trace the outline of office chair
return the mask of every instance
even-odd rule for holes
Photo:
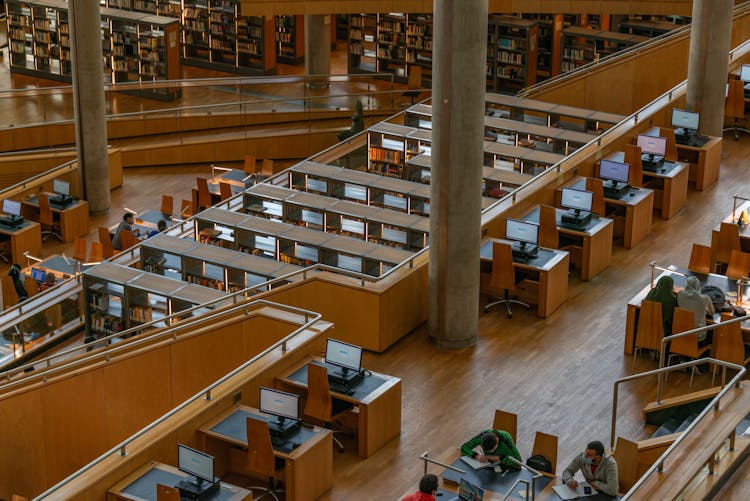
[[[112,242],[112,238],[109,231],[107,227],[98,227],[98,235],[99,241],[102,247],[102,254],[104,259],[108,259],[114,255],[114,250]]]
[[[512,254],[512,248],[510,244],[498,242],[493,242],[493,247],[492,270],[490,282],[490,287],[496,290],[503,289],[503,299],[491,301],[483,308],[485,312],[496,305],[501,304],[505,304],[507,312],[508,318],[512,318],[511,303],[515,303],[524,307],[528,310],[530,305],[517,299],[511,298],[510,293],[526,276],[521,276],[517,282],[516,277]]]
[[[49,196],[41,192],[38,196],[40,216],[39,217],[39,222],[42,228],[42,239],[45,240],[50,236],[54,236],[62,242],[60,221],[55,222],[54,217],[49,202]]]
[[[221,201],[227,200],[228,199],[232,197],[232,189],[230,184],[226,182],[222,181],[219,182],[220,191],[220,195]]]
[[[506,431],[516,443],[517,438],[517,424],[518,418],[517,414],[497,409],[496,408],[494,416],[493,424],[492,428],[496,430],[501,430]]]
[[[633,369],[635,369],[638,353],[643,349],[659,352],[661,348],[661,341],[664,336],[664,328],[662,318],[662,306],[660,302],[652,301],[644,299],[641,303],[635,339],[635,347],[633,355]]]
[[[671,365],[673,357],[685,356],[694,359],[702,358],[713,346],[709,345],[699,348],[697,334],[690,334],[685,336],[670,340],[669,351],[669,355],[667,361],[667,366]],[[674,311],[672,326],[672,334],[676,334],[690,330],[695,329],[695,320],[694,313],[690,310],[677,307]],[[689,382],[691,388],[695,372],[695,367],[693,365]],[[668,378],[669,373],[665,373],[665,383]]]
[[[3,308],[8,308],[16,305],[19,301],[19,297],[17,293],[11,277],[7,275],[1,277],[0,279],[2,291]]]
[[[193,215],[194,214],[193,205],[192,201],[184,199],[183,199],[181,203],[180,216],[189,217]]]
[[[730,256],[725,275],[730,279],[737,280],[743,277],[747,277],[750,273],[750,253],[739,251],[741,250],[732,250]]]
[[[739,139],[739,131],[750,134],[750,130],[740,126],[740,120],[744,118],[745,99],[744,92],[744,82],[732,78],[728,83],[728,87],[725,105],[725,117],[733,118],[733,125],[723,129],[723,132],[733,131],[735,141]]]
[[[100,262],[104,259],[103,252],[103,247],[101,243],[97,242],[91,242],[90,246],[89,259],[90,262]]]
[[[629,164],[630,166],[628,183],[632,186],[638,188],[643,187],[643,177],[642,154],[641,148],[635,144],[626,144],[623,146],[624,154],[624,162]]]
[[[265,178],[270,177],[274,175],[274,161],[271,159],[262,159],[261,173],[260,171],[261,176]]]
[[[156,501],[180,501],[180,492],[178,488],[165,485],[157,483],[157,490]]]
[[[244,160],[244,166],[243,166],[245,174],[252,175],[257,174],[256,159],[255,155],[245,155]]]
[[[201,210],[213,206],[212,201],[211,194],[208,187],[208,181],[206,178],[198,177],[196,179],[197,183],[198,197],[198,209]]]
[[[354,407],[352,403],[337,399],[333,399],[330,391],[327,371],[326,367],[315,364],[307,364],[308,378],[308,393],[304,411],[305,415],[324,423],[329,429],[331,423],[335,423],[338,417],[349,411]],[[345,433],[341,430],[333,430],[333,440],[340,452],[344,450],[343,444],[336,438],[336,434]]]
[[[86,240],[81,238],[77,237],[74,242],[74,248],[72,256],[74,259],[80,262],[86,262]]]
[[[422,68],[419,66],[413,65],[409,67],[409,74],[408,81],[407,85],[409,90],[402,93],[402,97],[410,97],[412,106],[414,104],[415,98],[419,97],[421,91],[419,90],[422,86]]]
[[[9,263],[12,252],[10,239],[6,240],[0,241],[0,260],[4,261],[5,263]]]
[[[171,216],[173,214],[174,206],[174,201],[172,196],[166,195],[162,195],[161,209],[161,213],[165,215]]]
[[[742,366],[746,365],[750,360],[747,347],[743,341],[741,325],[738,321],[731,324],[724,323],[733,318],[731,314],[727,313],[721,313],[721,322],[714,331],[713,341],[712,358],[736,364]],[[713,366],[711,386],[713,386],[716,373],[717,366]]]
[[[556,469],[558,452],[558,437],[556,436],[537,431],[535,437],[532,449],[532,456],[537,455],[541,455],[549,460],[553,471],[547,472],[553,475],[556,473]]]
[[[707,274],[711,272],[711,248],[707,246],[697,244],[693,244],[690,258],[688,266],[689,270],[696,273]]]
[[[556,221],[556,210],[554,207],[546,205],[540,205],[538,246],[543,247],[557,249],[559,245],[559,233]]]
[[[35,295],[39,292],[39,287],[35,279],[29,275],[24,275],[24,287],[27,293],[27,297],[31,297]]]
[[[661,127],[659,129],[659,136],[668,138],[667,139],[666,149],[664,157],[665,161],[674,162],[678,161],[678,157],[676,143],[676,137],[674,129]]]
[[[121,250],[126,250],[136,245],[137,244],[137,240],[134,235],[132,231],[122,229],[124,230],[120,230],[120,236]]]
[[[712,235],[712,259],[716,273],[721,273],[725,271],[725,267],[729,262],[733,250],[741,251],[741,246],[738,223],[730,222],[721,222],[718,234],[715,239]]]
[[[587,177],[585,187],[587,191],[591,191],[593,193],[592,208],[592,213],[596,214],[602,217],[606,216],[606,206],[604,198],[603,185],[603,179],[597,178]]]
[[[278,501],[277,492],[284,492],[276,489],[276,479],[283,470],[283,461],[281,462],[282,466],[277,469],[277,462],[273,452],[270,436],[268,422],[251,417],[247,417],[246,423],[248,444],[246,459],[246,466],[249,471],[258,474],[268,477],[269,484],[269,488],[252,487],[248,487],[252,490],[258,490],[266,493]]]

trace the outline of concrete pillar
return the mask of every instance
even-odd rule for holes
[[[687,109],[700,112],[700,132],[712,136],[722,136],[725,103],[725,97],[728,67],[728,58],[731,42],[733,0],[693,0],[687,91],[686,99]]]
[[[305,50],[305,75],[329,75],[331,72],[330,64],[331,56],[331,19],[329,15],[304,15],[304,22]],[[327,87],[327,80],[320,81],[309,81],[307,86],[314,87]]]
[[[475,344],[478,326],[479,304],[479,249],[481,226],[481,169],[483,161],[483,131],[484,127],[486,44],[488,1],[484,0],[434,0],[434,31],[432,85],[433,96],[429,280],[429,335],[440,347],[461,348]]]
[[[99,0],[69,0],[69,7],[72,71],[72,81],[75,117],[76,146],[79,165],[80,193],[88,201],[91,214],[103,214],[110,210],[110,197],[104,91],[103,84],[102,43],[100,37],[100,9]]]

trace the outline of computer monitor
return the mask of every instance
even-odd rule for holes
[[[193,475],[196,479],[195,485],[200,486],[203,481],[214,483],[214,457],[205,453],[186,446],[182,444],[178,444],[178,469],[183,472]]]
[[[60,195],[69,196],[70,194],[70,183],[66,181],[59,179],[53,179],[53,192]]]
[[[673,108],[672,113],[671,124],[673,128],[681,128],[686,131],[697,131],[699,127],[699,118],[700,116],[698,112],[694,112]]]
[[[612,160],[602,159],[600,162],[599,177],[604,180],[611,181],[615,183],[619,182],[627,184],[629,179],[629,175],[630,165],[626,163],[613,161]]]
[[[667,137],[651,136],[642,134],[637,136],[637,146],[640,147],[643,154],[647,154],[651,156],[658,156],[662,157],[666,154]]]
[[[46,276],[46,272],[43,270],[36,268],[32,268],[31,271],[31,275],[34,280],[39,283],[44,283]]]
[[[358,372],[361,371],[362,348],[357,346],[332,339],[327,339],[325,362],[341,368],[342,374],[345,375],[350,370]]]
[[[589,191],[566,188],[562,188],[561,205],[564,208],[573,210],[577,213],[583,211],[591,213],[593,201],[593,193]]]
[[[744,63],[741,67],[740,76],[740,80],[744,82],[750,82],[750,65]]]
[[[21,204],[20,202],[8,199],[3,199],[2,211],[3,213],[14,216],[21,216]]]
[[[259,408],[261,412],[271,415],[276,416],[280,421],[287,418],[295,420],[299,420],[299,396],[294,394],[264,387],[260,388]]]
[[[483,501],[484,490],[476,485],[473,484],[462,478],[459,483],[458,492],[458,496],[459,500],[464,501]]]
[[[528,244],[537,245],[538,239],[538,232],[539,228],[538,224],[529,222],[512,219],[506,219],[506,238],[510,240],[516,241],[522,244]]]

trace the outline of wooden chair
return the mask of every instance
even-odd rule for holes
[[[632,488],[641,476],[639,472],[638,459],[639,454],[637,443],[618,436],[616,443],[615,449],[612,455],[617,463],[619,488],[620,492],[626,492]]]
[[[16,305],[19,301],[19,297],[14,286],[13,281],[11,277],[7,275],[2,276],[0,284],[1,284],[2,291],[3,307],[8,308]]]
[[[171,216],[173,214],[174,206],[174,200],[172,196],[166,195],[162,195],[161,210],[162,214],[169,215]]]
[[[748,277],[750,274],[750,253],[743,252],[739,250],[731,250],[730,257],[725,275],[730,279],[737,280],[743,277]]]
[[[305,415],[323,423],[329,428],[331,423],[336,422],[339,417],[348,412],[353,408],[353,404],[337,399],[333,399],[329,388],[328,375],[326,367],[315,364],[308,364],[307,368],[308,376],[308,393],[304,411]],[[335,436],[336,433],[343,433],[337,429],[332,437],[340,452],[343,452],[343,445]]]
[[[189,200],[183,199],[181,203],[180,215],[185,217],[189,217],[193,215],[194,213],[193,205],[191,200]]]
[[[728,264],[732,250],[741,250],[739,227],[736,223],[726,222],[722,222],[717,236],[712,238],[712,260],[716,270],[721,271],[723,264]]]
[[[721,323],[714,329],[712,357],[716,359],[740,365],[746,365],[750,360],[742,336],[741,325],[738,321],[731,324],[724,323],[734,317],[728,313],[721,313]],[[714,366],[712,373],[712,385],[713,387],[717,366]]]
[[[261,489],[276,497],[275,479],[281,477],[280,471],[284,468],[277,469],[270,437],[268,422],[251,417],[247,417],[246,426],[248,445],[246,459],[246,466],[249,471],[269,478],[269,485],[268,489]],[[253,486],[253,490],[259,489]]]
[[[8,264],[12,255],[11,240],[6,240],[1,242],[0,243],[0,260]]]
[[[232,194],[232,189],[230,184],[226,182],[222,181],[221,180],[219,184],[220,190],[220,197],[222,201],[226,200],[232,197],[233,193]]]
[[[659,136],[667,138],[667,142],[666,149],[664,157],[665,160],[671,162],[676,162],[678,159],[676,144],[676,138],[674,129],[661,127],[659,129]]]
[[[112,243],[112,239],[110,234],[108,228],[104,227],[98,227],[98,235],[99,241],[102,247],[102,254],[104,259],[108,259],[114,255],[114,249]]]
[[[28,501],[28,498],[25,497],[20,495],[14,494],[12,496],[12,501]]]
[[[76,238],[74,242],[74,248],[72,256],[74,259],[80,262],[86,262],[86,240],[81,238]]]
[[[603,180],[599,178],[586,177],[586,190],[593,192],[592,212],[602,217],[606,215],[606,206],[604,198],[603,185]]]
[[[699,348],[697,334],[692,334],[671,340],[669,349],[670,353],[667,360],[667,366],[671,365],[672,358],[676,356],[684,356],[693,359],[701,358],[711,349],[711,345]],[[695,319],[692,311],[677,307],[674,311],[672,327],[672,334],[689,331],[695,328]],[[689,385],[691,388],[695,372],[695,367],[692,367]],[[665,382],[668,377],[668,372],[665,376]]]
[[[643,172],[641,156],[641,148],[634,144],[626,144],[623,148],[625,153],[624,158],[625,163],[630,164],[629,179],[629,184],[634,187],[643,187]]]
[[[664,330],[662,318],[662,307],[661,303],[644,299],[641,303],[635,339],[635,347],[633,357],[633,368],[635,368],[638,352],[642,349],[652,350],[658,352],[661,350],[661,341],[664,336]]]
[[[261,175],[264,177],[270,177],[274,175],[274,161],[271,159],[262,159]]]
[[[515,443],[517,439],[517,422],[518,418],[517,414],[496,409],[495,413],[492,428],[496,430],[502,430],[509,433]]]
[[[24,275],[24,287],[27,293],[27,297],[31,297],[35,295],[39,292],[39,287],[35,279],[29,275]]]
[[[198,198],[198,209],[201,210],[212,206],[212,201],[211,194],[208,187],[208,179],[200,177],[195,178],[197,182]]]
[[[53,236],[62,241],[60,222],[55,220],[49,203],[49,195],[42,193],[38,194],[39,208],[39,222],[42,228],[42,239],[46,240],[48,236]]]
[[[558,449],[558,437],[556,436],[537,431],[536,433],[532,450],[532,455],[542,455],[550,461],[552,469],[549,475],[554,476],[556,472]]]
[[[104,260],[103,251],[103,247],[101,243],[97,242],[91,242],[90,246],[89,259],[90,262],[100,262]]]
[[[180,492],[178,488],[165,485],[157,483],[157,490],[156,501],[180,501]]]
[[[419,97],[422,86],[422,76],[421,67],[412,64],[409,68],[409,74],[407,86],[408,90],[402,93],[402,97],[409,97],[413,106],[415,99]]]
[[[530,305],[519,300],[510,298],[510,293],[523,278],[517,282],[515,272],[513,261],[511,244],[497,242],[493,242],[493,248],[492,271],[490,281],[490,285],[493,291],[503,291],[502,299],[491,301],[483,308],[485,312],[496,305],[501,304],[505,304],[507,312],[508,318],[512,318],[511,303],[519,304],[528,310]]]
[[[693,272],[703,274],[707,274],[711,272],[711,248],[707,246],[697,244],[693,244],[690,259],[688,266],[688,269]]]
[[[538,244],[539,246],[548,248],[557,249],[559,245],[559,233],[556,221],[556,210],[554,207],[546,205],[540,205],[540,218]]]
[[[245,155],[244,160],[244,172],[247,174],[257,174],[257,166],[256,157],[253,155]]]
[[[120,236],[121,250],[125,250],[131,248],[137,244],[137,240],[132,231],[122,229],[124,230],[120,230]]]

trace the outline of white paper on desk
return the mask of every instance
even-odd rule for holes
[[[589,486],[589,484],[585,482],[579,482],[577,488],[573,489],[566,484],[558,485],[553,486],[553,489],[558,496],[563,500],[569,500],[584,497],[592,496],[597,492],[591,487],[591,494],[584,494],[584,487]]]

